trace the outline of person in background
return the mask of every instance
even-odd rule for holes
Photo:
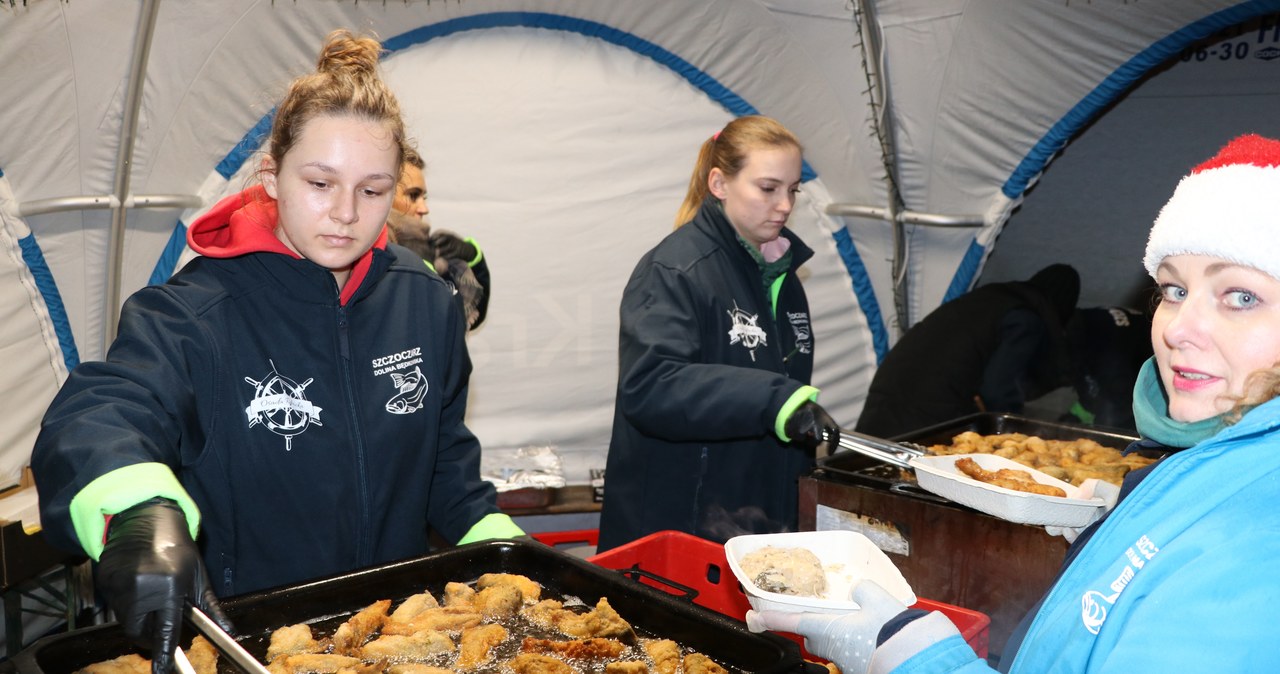
[[[1158,285],[1160,300],[1152,319],[1151,338],[1154,355],[1143,367],[1134,389],[1134,415],[1146,446],[1161,445],[1172,451],[1163,460],[1126,476],[1114,509],[1075,539],[1058,580],[1010,639],[999,670],[1016,673],[1173,672],[1228,672],[1267,673],[1280,671],[1280,650],[1272,647],[1280,619],[1280,578],[1268,571],[1280,554],[1280,399],[1280,210],[1274,206],[1280,187],[1280,141],[1251,135],[1236,138],[1182,179],[1152,227],[1142,263]],[[811,652],[834,660],[845,674],[897,672],[989,672],[942,614],[908,611],[871,582],[857,585],[853,598],[869,610],[840,616],[764,613],[747,616],[752,629],[777,629],[804,634]]]
[[[902,335],[877,368],[855,431],[888,439],[919,429],[979,412],[1020,413],[1026,400],[1034,399],[1070,382],[1071,365],[1065,330],[1079,296],[1080,278],[1074,267],[1056,263],[1040,270],[1028,280],[984,285],[941,305]]]
[[[1134,383],[1142,366],[1153,354],[1150,337],[1151,316],[1148,312],[1117,306],[1078,308],[1067,325],[1067,339],[1072,355],[1072,383],[1077,399],[1062,421],[1107,427],[1127,431],[1136,430],[1132,407]]]
[[[429,526],[457,543],[524,534],[497,506],[494,486],[479,477],[480,444],[463,423],[470,369],[461,317],[446,285],[407,249],[387,245],[384,225],[395,191],[406,142],[398,102],[378,75],[379,42],[337,30],[323,44],[316,71],[294,80],[277,111],[260,173],[261,183],[223,200],[191,225],[187,243],[200,254],[165,284],[138,290],[123,307],[119,334],[104,361],[83,363],[74,370],[46,413],[32,458],[44,533],[56,546],[84,552],[96,562],[96,586],[128,635],[151,650],[153,672],[172,671],[186,603],[202,607],[229,628],[216,599],[427,553]]]
[[[607,459],[599,547],[602,551],[659,530],[675,529],[721,542],[734,534],[794,530],[798,515],[798,476],[813,465],[815,446],[838,441],[838,426],[816,402],[818,390],[809,385],[813,367],[814,341],[807,299],[795,272],[813,253],[786,225],[799,191],[802,149],[794,135],[775,120],[760,115],[737,118],[702,144],[675,231],[640,259],[625,288],[620,309],[619,373],[612,436]]]
[[[470,329],[476,329],[485,319],[491,293],[491,279],[486,259],[473,238],[463,239],[448,231],[432,231],[427,218],[429,211],[424,173],[425,163],[416,150],[408,147],[388,222],[393,241],[416,252],[453,288],[461,303]]]

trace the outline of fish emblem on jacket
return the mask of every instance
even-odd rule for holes
[[[413,371],[408,373],[391,373],[392,381],[398,392],[386,403],[385,408],[388,412],[395,414],[410,414],[423,407],[423,400],[429,388],[428,383],[420,368],[416,366]]]

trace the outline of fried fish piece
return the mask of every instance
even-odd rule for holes
[[[473,669],[489,660],[493,648],[504,641],[508,635],[508,631],[501,625],[494,623],[488,623],[463,630],[459,640],[459,653],[456,665],[457,669]]]
[[[382,634],[410,635],[422,630],[433,630],[453,633],[480,624],[482,617],[471,605],[465,606],[442,606],[425,610],[415,616],[407,622],[388,621],[382,628]]]
[[[444,668],[416,663],[394,664],[387,668],[387,674],[454,674],[453,670]]]
[[[540,584],[525,576],[519,574],[497,573],[488,573],[480,576],[476,583],[476,588],[481,590],[494,585],[511,585],[519,589],[525,604],[533,604],[540,600],[542,588]]]
[[[335,674],[382,674],[386,668],[386,661],[379,661],[372,663],[361,663],[352,667],[345,667],[338,670]]]
[[[190,663],[197,674],[216,674],[219,655],[218,650],[203,636],[197,635],[190,646],[185,652]]]
[[[517,674],[577,674],[577,670],[561,660],[545,655],[534,653],[521,653],[509,661],[510,668]]]
[[[678,671],[681,660],[680,646],[674,641],[667,639],[653,639],[644,641],[642,645],[647,655],[652,659],[657,670],[658,674],[674,674]]]
[[[700,653],[693,652],[686,655],[683,660],[683,668],[685,674],[728,674],[727,670],[706,656]]]
[[[420,662],[432,660],[444,653],[452,653],[455,649],[452,639],[445,633],[433,630],[422,630],[409,635],[400,635],[384,634],[364,645],[361,651],[361,658],[366,661],[383,659],[401,662]]]
[[[331,654],[298,654],[281,657],[272,662],[268,669],[274,674],[278,672],[286,674],[336,674],[341,670],[354,668],[362,664],[359,658],[345,655]]]
[[[428,591],[410,596],[406,599],[390,614],[389,619],[396,622],[407,622],[425,610],[431,608],[435,608],[439,606],[438,601]]]
[[[523,597],[520,590],[515,585],[501,584],[495,584],[487,587],[476,594],[473,601],[473,606],[483,617],[489,619],[510,617],[515,615],[524,604]]]
[[[74,674],[150,674],[151,666],[150,661],[137,654],[130,654],[113,659],[91,664],[79,670]]]
[[[594,637],[617,638],[630,645],[637,643],[637,638],[633,629],[611,606],[606,597],[601,597],[594,609],[585,614],[577,614],[572,612],[558,621],[557,625],[566,635],[578,637]]]
[[[535,624],[543,627],[556,628],[559,620],[563,619],[565,613],[573,613],[564,608],[562,602],[554,599],[545,599],[522,609],[520,613],[524,618]]]
[[[472,606],[476,593],[475,589],[465,583],[455,582],[450,582],[446,584],[443,596],[443,606]]]
[[[293,625],[282,627],[272,632],[266,658],[268,664],[279,657],[296,654],[311,653],[318,653],[324,650],[324,644],[314,638],[310,625],[301,623]]]
[[[369,637],[380,629],[387,622],[387,613],[391,604],[391,599],[385,599],[376,602],[358,612],[340,626],[335,632],[332,638],[334,653],[341,655],[356,655]]]
[[[956,468],[973,479],[999,487],[1020,491],[1051,496],[1066,497],[1066,492],[1058,487],[1037,482],[1030,474],[1025,471],[1010,469],[1000,469],[996,471],[987,471],[977,464],[972,458],[966,457],[956,460]]]
[[[647,664],[642,661],[620,661],[605,663],[605,674],[649,674],[649,669]]]
[[[592,638],[563,641],[527,637],[523,640],[521,648],[523,652],[533,652],[559,656],[567,659],[584,660],[602,660],[620,657],[627,647],[617,640],[596,637]]]

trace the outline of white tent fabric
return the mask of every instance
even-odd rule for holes
[[[698,143],[732,116],[757,111],[783,120],[806,144],[807,179],[793,225],[818,252],[805,278],[814,309],[822,402],[852,426],[876,363],[896,336],[895,327],[972,286],[1010,211],[1056,153],[1144,73],[1219,28],[1280,10],[1280,1],[1170,0],[1154,3],[969,0],[653,0],[637,3],[554,0],[366,0],[29,1],[20,7],[0,6],[0,80],[13,95],[0,115],[0,205],[6,256],[0,257],[0,304],[8,319],[0,335],[0,352],[12,355],[3,395],[8,421],[0,446],[0,484],[25,462],[42,410],[76,361],[102,357],[119,298],[107,296],[109,270],[118,264],[121,294],[164,279],[180,262],[183,230],[213,199],[247,184],[267,117],[289,79],[310,69],[323,35],[337,27],[376,31],[390,49],[384,65],[427,158],[433,223],[477,237],[490,257],[496,288],[489,321],[469,339],[476,365],[469,421],[487,447],[553,444],[572,457],[570,479],[581,482],[588,467],[603,465],[616,371],[616,306],[622,284],[639,254],[667,232]],[[896,151],[890,162],[906,210],[985,218],[981,230],[908,227],[908,317],[894,316],[893,227],[877,220],[825,215],[834,204],[889,205],[878,128]],[[874,21],[884,51],[874,70],[884,75],[886,111],[870,107],[859,20]],[[134,133],[129,132],[130,66],[136,44],[150,44]],[[110,259],[111,204],[127,204],[121,261]],[[118,195],[117,154],[129,145],[127,191]],[[52,210],[63,197],[87,197],[76,210]],[[202,203],[197,208],[147,208],[147,203]]]

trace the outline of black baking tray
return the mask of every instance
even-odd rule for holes
[[[1050,440],[1092,439],[1102,445],[1122,450],[1139,438],[1121,430],[1056,422],[1005,413],[976,413],[906,433],[889,439],[900,442],[909,442],[925,446],[951,443],[954,436],[969,431],[984,435],[1020,433]],[[819,459],[813,477],[842,483],[883,488],[931,500],[950,502],[918,487],[910,470],[886,464],[856,452],[845,451]]]
[[[263,661],[271,632],[280,627],[301,622],[335,626],[374,601],[390,598],[394,603],[425,590],[439,597],[448,581],[471,582],[486,572],[519,573],[542,583],[545,597],[576,597],[593,607],[601,597],[607,597],[611,606],[643,635],[669,638],[706,655],[733,671],[754,674],[825,672],[825,668],[804,663],[796,643],[771,633],[751,634],[742,623],[626,577],[540,543],[523,540],[498,540],[460,546],[413,559],[307,583],[229,599],[221,604],[236,626],[240,643],[258,659]],[[6,663],[0,663],[0,670],[25,674],[69,674],[87,665],[136,651],[115,623],[44,637]],[[226,658],[220,658],[220,672],[239,672]],[[186,624],[183,635],[195,634],[193,625]]]

